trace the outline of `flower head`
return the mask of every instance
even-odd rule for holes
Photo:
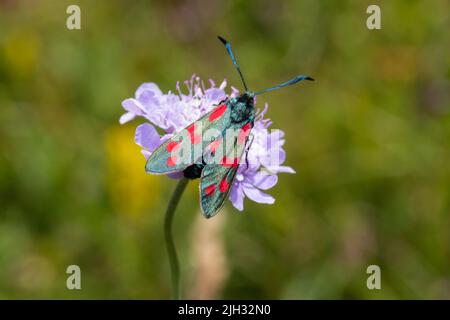
[[[180,131],[198,119],[227,97],[225,90],[228,83],[224,80],[217,88],[213,80],[209,80],[209,88],[206,88],[200,78],[194,75],[190,80],[184,82],[187,88],[187,93],[182,92],[179,82],[175,85],[177,94],[170,92],[164,94],[155,83],[144,83],[137,90],[134,98],[123,100],[122,105],[126,112],[119,118],[122,125],[138,116],[142,116],[149,121],[137,126],[135,134],[135,142],[143,148],[142,152],[147,159],[154,150],[173,135]],[[246,196],[255,202],[271,204],[275,201],[273,197],[261,191],[269,189],[276,185],[278,179],[277,174],[283,172],[294,173],[294,169],[282,165],[285,160],[285,152],[282,147],[284,143],[284,133],[280,130],[272,130],[270,133],[268,128],[272,125],[270,119],[264,118],[268,108],[267,102],[264,109],[257,113],[252,131],[253,137],[249,143],[250,147],[244,155],[229,196],[233,206],[242,211],[243,207],[243,201]],[[238,90],[232,87],[229,96],[237,96]],[[161,136],[154,126],[159,128],[165,133]],[[180,177],[183,173],[169,175],[176,178]]]

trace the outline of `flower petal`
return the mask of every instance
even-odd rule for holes
[[[249,181],[251,184],[259,189],[266,190],[271,188],[277,184],[278,179],[277,175],[271,174],[261,171],[250,177]]]
[[[284,162],[286,158],[286,154],[284,150],[280,148],[276,148],[272,149],[269,149],[268,153],[263,157],[261,157],[261,164],[266,167],[277,166],[278,166]]]
[[[243,174],[238,172],[236,175],[236,181],[241,182],[244,180],[244,176]]]
[[[166,134],[164,135],[160,138],[161,142],[161,144],[165,142],[173,136],[173,134]]]
[[[137,100],[135,99],[129,98],[122,101],[122,106],[125,110],[133,113],[136,115],[143,115],[145,111],[145,109],[143,105]]]
[[[134,119],[136,115],[135,114],[131,112],[128,112],[124,114],[120,117],[119,122],[121,124],[125,124],[125,123],[130,121]]]
[[[162,93],[158,86],[154,83],[142,83],[136,91],[135,95],[136,99],[140,100],[144,100],[149,96],[157,96],[162,95]]]
[[[240,211],[243,211],[243,207],[244,195],[242,188],[242,184],[240,183],[234,183],[231,189],[229,198],[235,208]]]
[[[258,203],[272,204],[275,202],[275,198],[263,192],[258,189],[247,183],[243,183],[243,189],[246,196],[250,199]]]
[[[274,173],[291,173],[293,174],[297,172],[292,168],[288,166],[270,166],[272,167],[267,167],[268,170]]]
[[[149,151],[153,151],[161,144],[161,140],[160,136],[156,130],[155,127],[148,123],[145,123],[140,125],[136,128],[135,135],[135,142],[140,146],[149,150]]]
[[[142,150],[141,151],[141,152],[144,156],[147,161],[148,159],[152,153],[153,152],[148,151],[144,149]]]
[[[226,94],[225,93],[222,89],[218,88],[210,88],[205,91],[205,98],[215,104],[225,99],[226,98]]]

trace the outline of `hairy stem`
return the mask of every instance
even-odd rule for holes
[[[180,289],[180,277],[179,264],[172,231],[172,223],[175,211],[182,195],[188,183],[188,179],[182,178],[178,183],[174,192],[170,200],[166,211],[164,223],[164,230],[166,246],[169,259],[170,268],[171,272],[172,288],[172,293],[173,299],[177,300],[181,298]]]

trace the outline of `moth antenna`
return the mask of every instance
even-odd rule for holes
[[[231,44],[221,36],[218,36],[218,39],[223,43],[237,70],[239,74],[243,84],[246,91],[249,91],[243,76],[239,66],[235,58],[231,48]]]
[[[255,95],[256,95],[270,91],[271,91],[284,87],[295,84],[296,83],[303,80],[307,80],[314,81],[314,79],[308,76],[300,75],[286,82],[276,86],[272,87],[256,92],[255,91]]]

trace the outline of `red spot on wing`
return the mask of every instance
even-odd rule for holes
[[[240,130],[238,138],[238,143],[241,144],[245,143],[246,139],[250,132],[251,128],[251,127],[250,123],[246,123]]]
[[[168,152],[172,152],[179,144],[179,142],[174,141],[170,141],[172,142],[169,142],[166,148]]]
[[[195,132],[197,128],[195,123],[193,124],[187,128],[188,133],[190,137],[191,143],[193,144],[197,144],[201,142],[201,136],[196,134],[195,133]]]
[[[197,144],[201,142],[201,136],[197,135],[193,136],[191,138],[191,143],[193,144]]]
[[[215,185],[211,185],[207,187],[206,186],[204,193],[205,191],[205,195],[207,196],[210,196],[214,194],[215,190]]]
[[[225,104],[223,104],[219,106],[210,114],[209,119],[210,122],[214,121],[222,116],[225,112],[227,108],[227,105]]]
[[[222,159],[221,164],[222,166],[227,167],[231,167],[236,168],[239,164],[239,158],[232,158],[224,156]]]
[[[229,187],[229,185],[227,181],[227,177],[223,178],[219,185],[219,191],[223,193],[227,191]]]
[[[172,155],[172,156],[167,159],[167,165],[168,167],[172,167],[176,166],[176,160],[175,156]]]
[[[195,122],[194,124],[190,125],[192,126],[187,127],[187,132],[188,130],[189,135],[193,135],[196,128]]]

